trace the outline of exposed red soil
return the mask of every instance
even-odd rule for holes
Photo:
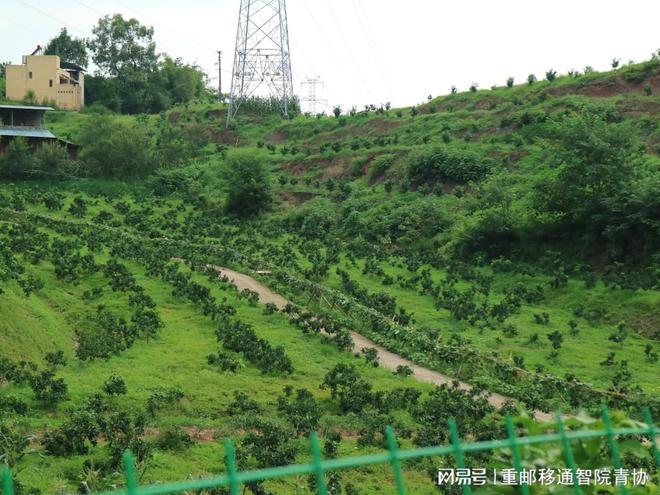
[[[578,84],[564,85],[555,87],[547,88],[546,91],[554,96],[569,94],[577,94],[592,97],[610,97],[625,94],[644,94],[644,88],[647,84],[651,86],[653,94],[657,94],[660,89],[660,74],[655,74],[638,83],[626,81],[622,77],[614,76],[590,82],[583,85]]]

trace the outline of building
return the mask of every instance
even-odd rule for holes
[[[84,75],[85,69],[77,65],[61,61],[60,57],[55,55],[32,55],[24,56],[22,65],[6,65],[6,88],[5,95],[7,99],[18,101],[28,99],[45,104],[52,104],[60,108],[70,110],[80,110],[84,105]]]
[[[36,148],[45,143],[58,143],[66,147],[69,154],[73,159],[77,156],[78,146],[65,140],[58,138],[48,130],[44,128],[43,122],[45,113],[53,109],[49,107],[26,106],[0,105],[0,155],[2,154],[11,141],[19,137],[25,138],[32,148]]]

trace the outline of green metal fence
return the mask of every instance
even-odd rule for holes
[[[583,493],[576,474],[577,468],[570,444],[571,440],[599,438],[607,438],[612,463],[617,470],[622,467],[617,438],[621,435],[642,435],[648,437],[656,467],[660,468],[660,453],[656,439],[660,430],[655,426],[649,409],[644,409],[645,427],[613,428],[607,408],[603,405],[601,414],[605,429],[566,431],[561,413],[556,414],[556,433],[522,437],[517,437],[512,419],[508,415],[505,419],[508,435],[507,439],[475,442],[461,442],[456,423],[452,418],[448,422],[451,444],[398,451],[397,442],[392,429],[388,427],[385,433],[388,447],[387,453],[366,455],[346,458],[323,460],[317,434],[313,432],[310,436],[311,463],[293,465],[239,472],[236,463],[234,446],[231,440],[225,441],[227,474],[218,477],[156,485],[139,486],[133,455],[129,451],[124,454],[124,467],[125,489],[98,495],[149,495],[172,494],[188,491],[192,492],[222,487],[229,487],[231,495],[239,495],[242,484],[258,481],[264,481],[299,475],[314,474],[317,484],[317,494],[329,495],[324,473],[335,470],[340,470],[372,465],[390,464],[394,475],[397,495],[403,495],[407,493],[401,462],[419,458],[441,456],[453,456],[458,468],[466,468],[464,454],[482,451],[507,450],[511,453],[516,473],[521,473],[523,469],[520,447],[532,445],[557,442],[561,443],[566,466],[572,471],[573,487],[576,495]],[[3,473],[3,495],[15,495],[10,469],[5,469]],[[522,484],[518,487],[523,495],[529,495],[529,485]],[[464,495],[471,494],[471,487],[466,484],[461,486]],[[629,493],[626,485],[618,485],[622,495]]]

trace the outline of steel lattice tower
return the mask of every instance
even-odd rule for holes
[[[227,121],[228,125],[236,115],[242,103],[249,97],[266,95],[277,98],[280,102],[282,114],[287,119],[289,115],[289,103],[293,95],[293,88],[289,44],[286,0],[241,0],[232,77],[231,91]]]

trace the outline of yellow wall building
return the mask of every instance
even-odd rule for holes
[[[23,57],[23,65],[6,65],[6,98],[13,100],[24,100],[33,94],[35,103],[53,104],[62,109],[79,110],[84,106],[84,69],[78,65],[60,61],[60,57],[55,55],[30,55]]]

